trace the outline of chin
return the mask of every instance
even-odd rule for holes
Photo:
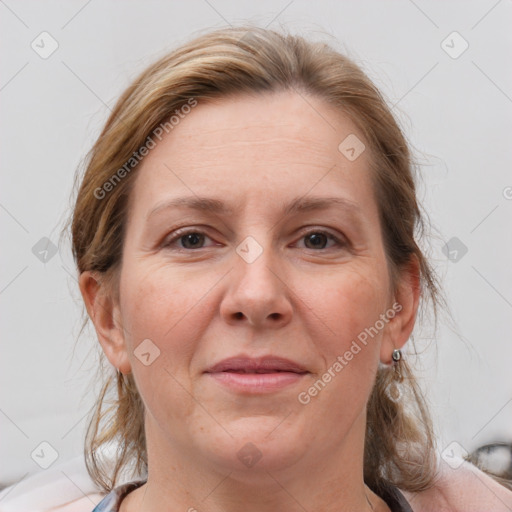
[[[201,448],[204,454],[206,449],[220,466],[224,466],[226,470],[246,475],[254,475],[260,472],[268,478],[267,471],[274,471],[284,469],[295,464],[301,456],[300,447],[308,445],[298,431],[294,429],[281,418],[260,416],[240,419],[235,422],[220,422],[233,437],[228,436],[224,430],[219,426],[223,433],[221,438],[217,437],[208,443],[205,438],[201,444],[206,441],[209,446]]]

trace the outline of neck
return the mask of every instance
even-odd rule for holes
[[[212,512],[232,512],[242,510],[246,512],[268,512],[278,510],[294,512],[342,512],[355,510],[380,512],[389,510],[385,503],[366,486],[363,479],[364,427],[364,417],[358,417],[338,448],[321,453],[308,450],[302,458],[286,465],[276,458],[263,457],[252,467],[244,471],[220,464],[203,457],[199,450],[193,453],[183,451],[184,442],[169,445],[169,438],[164,437],[156,424],[146,420],[146,433],[148,456],[148,482],[131,493],[123,500],[120,512],[137,512],[185,510],[190,511],[208,510]],[[270,446],[264,453],[270,453]]]

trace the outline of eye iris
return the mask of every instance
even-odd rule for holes
[[[189,233],[181,237],[181,239],[185,248],[195,248],[189,246],[187,242],[191,242],[193,246],[194,245],[196,244],[204,238],[204,235],[197,233]]]
[[[306,240],[312,240],[313,242],[313,248],[317,248],[321,246],[326,245],[322,242],[326,242],[327,238],[325,234],[319,233],[314,233],[306,236]]]

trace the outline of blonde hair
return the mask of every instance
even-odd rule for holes
[[[73,254],[80,274],[87,270],[97,271],[116,297],[128,201],[136,174],[137,162],[127,168],[126,164],[146,142],[155,129],[193,98],[198,101],[238,94],[249,94],[288,90],[318,97],[349,117],[361,131],[371,155],[371,176],[378,206],[384,244],[393,288],[398,285],[399,273],[415,256],[418,260],[421,286],[421,311],[429,301],[437,323],[438,308],[445,303],[435,275],[416,240],[424,231],[424,218],[417,201],[411,153],[403,134],[380,92],[356,64],[327,44],[252,26],[219,29],[198,37],[163,57],[146,69],[122,94],[89,155],[84,175],[77,184],[77,197],[71,224]],[[421,491],[432,486],[436,468],[436,454],[432,424],[424,397],[407,361],[400,362],[405,378],[401,385],[402,396],[398,401],[388,392],[393,379],[392,369],[379,368],[367,406],[367,425],[364,456],[364,480],[376,493],[387,483],[408,491]],[[93,480],[108,493],[115,486],[122,471],[130,466],[137,475],[147,474],[147,457],[144,432],[144,407],[132,375],[113,375],[102,367],[100,371],[103,387],[91,417],[85,443],[86,466]],[[112,466],[101,458],[101,449],[117,442],[117,449]],[[107,391],[115,391],[115,397],[107,403]],[[123,167],[122,178],[112,181]],[[104,186],[108,181],[113,185],[106,191]]]

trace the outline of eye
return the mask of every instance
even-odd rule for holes
[[[196,229],[184,229],[182,230],[178,230],[175,232],[173,237],[164,242],[163,246],[167,248],[179,250],[190,250],[199,249],[203,248],[205,238],[209,238],[205,233]],[[181,246],[176,247],[178,248],[173,247],[176,242],[181,242]]]
[[[307,249],[326,249],[325,245],[329,240],[333,241],[335,246],[343,247],[347,245],[344,241],[340,240],[340,239],[329,232],[322,230],[310,230],[310,231],[302,235],[301,239],[307,240],[305,244]]]
[[[206,239],[210,239],[202,230],[188,228],[186,229],[177,230],[171,238],[164,242],[163,247],[168,249],[181,251],[188,250],[196,250],[208,247],[204,245]],[[330,240],[334,246],[342,247],[347,246],[347,243],[326,230],[315,229],[302,234],[301,239],[306,241],[305,246],[306,249],[321,250],[332,248],[326,246]]]

